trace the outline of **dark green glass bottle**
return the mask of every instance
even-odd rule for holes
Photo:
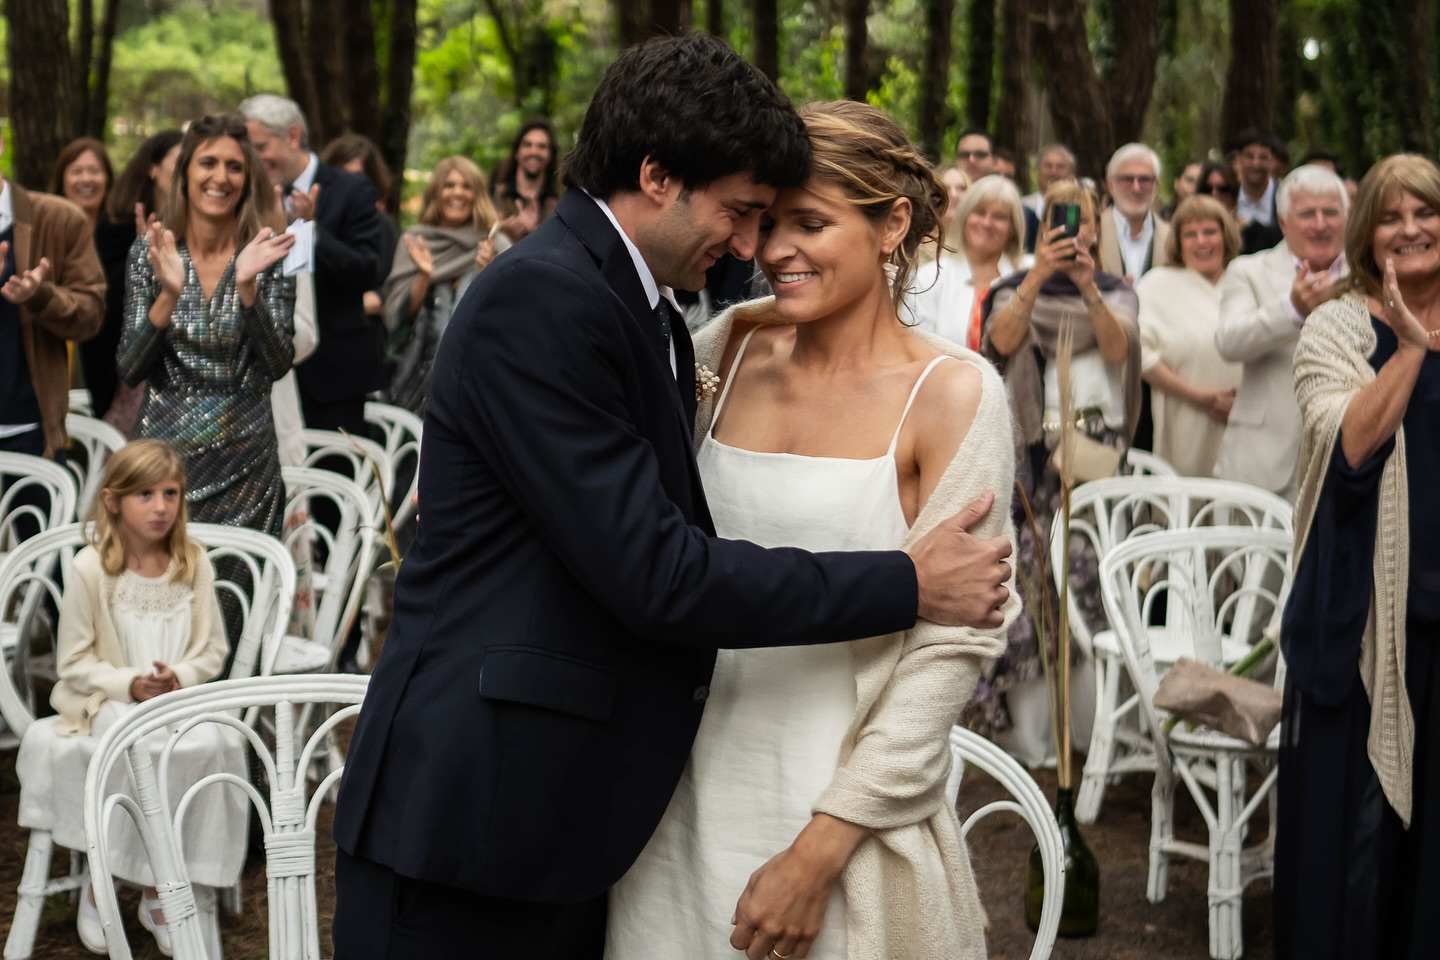
[[[1099,900],[1099,878],[1098,863],[1078,830],[1073,811],[1073,790],[1058,789],[1055,808],[1062,841],[1066,869],[1064,898],[1058,932],[1062,937],[1086,937],[1094,935],[1098,926]],[[1030,852],[1025,905],[1026,921],[1031,930],[1038,929],[1043,904],[1045,879],[1039,845]]]

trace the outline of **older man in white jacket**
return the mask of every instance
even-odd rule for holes
[[[1293,393],[1292,355],[1306,319],[1317,306],[1343,293],[1347,271],[1344,254],[1344,233],[1350,202],[1342,180],[1325,166],[1305,165],[1291,172],[1278,187],[1277,212],[1285,241],[1273,249],[1237,258],[1229,266],[1221,283],[1221,314],[1214,343],[1223,359],[1243,364],[1243,377],[1231,412],[1216,467],[1217,477],[1249,483],[1294,501],[1301,415]]]

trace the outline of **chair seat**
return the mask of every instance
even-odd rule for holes
[[[1264,745],[1258,747],[1244,740],[1230,736],[1207,727],[1198,727],[1190,731],[1184,722],[1177,723],[1169,735],[1169,739],[1173,746],[1184,749],[1221,750],[1240,752],[1277,752],[1280,740],[1280,725],[1278,724],[1272,729]]]
[[[330,661],[330,651],[328,647],[318,642],[287,634],[283,640],[272,672],[277,675],[294,674],[323,673],[328,669]]]
[[[1189,637],[1163,626],[1153,626],[1148,629],[1152,660],[1158,665],[1171,666],[1182,656],[1193,656],[1193,643]],[[1095,634],[1092,641],[1095,649],[1102,654],[1119,659],[1123,656],[1115,631],[1106,629]],[[1227,638],[1222,638],[1221,646],[1223,662],[1227,665],[1237,663],[1250,652],[1250,645]]]

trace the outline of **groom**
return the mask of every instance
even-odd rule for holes
[[[393,624],[356,727],[336,814],[336,958],[599,958],[603,949],[606,889],[631,865],[655,828],[681,773],[702,713],[716,649],[844,641],[906,629],[920,616],[951,624],[999,626],[1010,544],[966,533],[990,507],[980,501],[905,552],[813,554],[716,539],[691,450],[696,380],[691,343],[669,290],[701,288],[707,268],[728,251],[743,260],[755,255],[760,217],[780,187],[802,183],[810,161],[807,134],[787,100],[761,74],[715,39],[700,35],[658,40],[628,50],[609,68],[587,111],[566,171],[571,188],[550,220],[479,275],[456,310],[434,366],[421,463],[424,522],[397,584]],[[655,957],[686,956],[686,944],[655,944]]]

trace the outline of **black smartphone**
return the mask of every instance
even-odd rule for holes
[[[1053,230],[1058,227],[1063,229],[1062,238],[1074,238],[1078,236],[1081,220],[1081,209],[1078,204],[1070,203],[1056,203],[1049,206],[1049,228]],[[1067,259],[1075,259],[1073,254]]]

